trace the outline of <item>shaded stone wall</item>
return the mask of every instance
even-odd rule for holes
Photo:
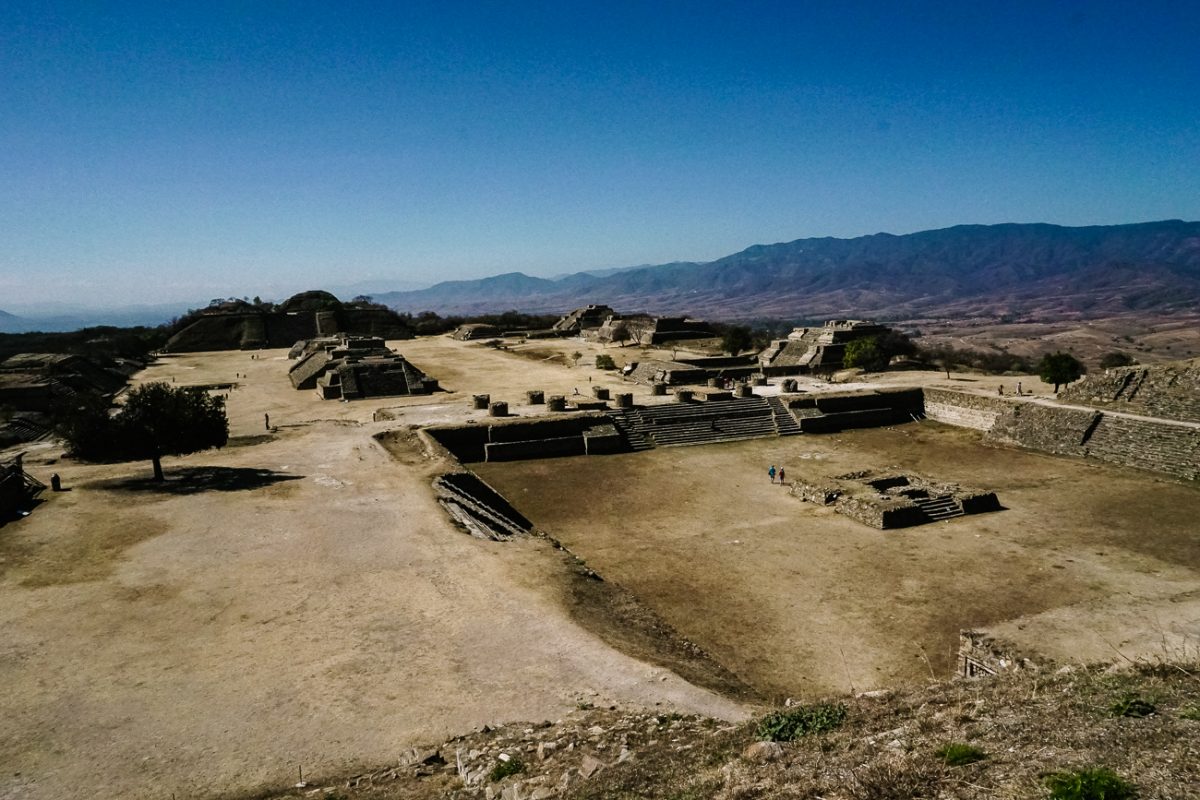
[[[1171,422],[1128,418],[1105,413],[1100,410],[1053,406],[941,389],[925,388],[926,417],[940,422],[985,431],[985,441],[1060,455],[1092,458],[1114,464],[1157,472],[1191,480],[1200,479],[1200,430]]]
[[[990,430],[1000,415],[1010,410],[1017,401],[933,388],[924,388],[924,412],[929,419],[960,427],[966,427],[984,431]]]

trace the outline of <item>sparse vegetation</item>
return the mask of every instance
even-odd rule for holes
[[[1112,716],[1122,717],[1141,718],[1154,714],[1157,710],[1155,705],[1147,700],[1132,694],[1126,694],[1109,706],[1109,711]]]
[[[769,714],[760,721],[757,728],[757,734],[760,739],[780,742],[794,741],[805,736],[823,733],[838,728],[844,721],[847,715],[847,707],[840,703],[820,703],[783,709]]]
[[[1136,361],[1133,357],[1126,353],[1118,351],[1113,351],[1102,356],[1099,362],[1099,366],[1104,369],[1121,367],[1135,365]]]
[[[514,756],[506,760],[502,760],[498,761],[489,774],[489,781],[494,782],[502,780],[507,777],[521,773],[525,770],[525,765],[519,758]]]
[[[982,749],[966,743],[950,743],[940,747],[935,754],[948,766],[962,766],[977,762],[987,758],[986,754]]]
[[[1087,768],[1083,769],[1058,772],[1047,777],[1045,783],[1050,792],[1050,800],[1127,800],[1136,796],[1134,787],[1108,768]]]
[[[607,354],[598,354],[595,358],[595,366],[597,369],[610,370],[615,370],[617,367],[613,358]]]

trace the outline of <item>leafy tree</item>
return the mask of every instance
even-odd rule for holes
[[[595,358],[595,366],[597,369],[610,370],[616,369],[616,365],[614,360],[610,355],[604,354],[598,354]]]
[[[128,391],[124,405],[115,413],[110,415],[107,407],[98,402],[87,403],[60,416],[58,432],[68,443],[74,454],[87,460],[116,461],[148,459],[152,461],[155,481],[164,481],[160,458],[167,455],[182,455],[225,445],[228,438],[228,423],[223,398],[211,396],[204,390],[186,387],[175,388],[164,382],[143,384]]]
[[[628,324],[623,322],[619,322],[613,326],[611,334],[612,341],[617,343],[623,347],[630,340],[631,336],[629,329]]]
[[[1116,351],[1107,353],[1101,357],[1099,364],[1101,368],[1106,369],[1120,367],[1131,366],[1136,363],[1135,359],[1127,353]]]
[[[885,369],[890,359],[880,346],[877,337],[872,336],[853,340],[847,343],[843,359],[843,365],[848,368],[858,367],[867,371],[879,371]]]
[[[572,360],[574,366],[576,366],[583,355],[580,351],[575,351],[569,356]]]
[[[740,352],[751,348],[754,340],[753,334],[750,328],[746,326],[733,325],[726,329],[722,337],[722,349],[732,356],[737,356]]]
[[[1045,354],[1037,366],[1037,372],[1043,382],[1054,384],[1054,392],[1058,392],[1060,385],[1069,383],[1079,379],[1085,371],[1084,365],[1068,353],[1057,351],[1054,354]]]

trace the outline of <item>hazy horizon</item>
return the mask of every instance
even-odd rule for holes
[[[510,5],[480,1],[452,9],[426,2],[329,10],[314,4],[278,9],[219,2],[192,10],[137,2],[111,6],[16,2],[0,21],[0,87],[7,109],[0,127],[0,232],[0,310],[57,302],[93,307],[204,302],[213,296],[281,296],[319,286],[424,284],[518,271],[541,277],[642,264],[712,260],[754,244],[1023,221],[1072,225],[1120,224],[1172,218],[1199,219],[1200,110],[1194,101],[1200,10],[1164,2],[1144,5],[1021,3],[979,7],[840,5],[835,8],[766,2],[730,7],[710,3]]]

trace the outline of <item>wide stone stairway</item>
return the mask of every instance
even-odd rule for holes
[[[612,419],[634,451],[652,446],[674,446],[695,445],[769,437],[799,433],[800,429],[786,407],[777,401],[772,402],[760,397],[705,402],[670,404],[613,411]]]

